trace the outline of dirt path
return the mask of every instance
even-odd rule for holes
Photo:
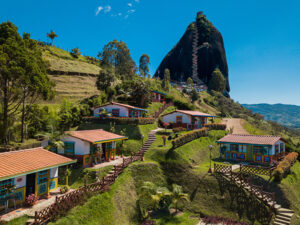
[[[244,128],[242,125],[242,119],[238,118],[224,118],[222,121],[222,123],[227,125],[227,130],[230,130],[230,128],[233,128],[233,134],[249,134]]]

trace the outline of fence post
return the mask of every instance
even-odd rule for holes
[[[38,212],[36,210],[35,213],[34,224],[37,225],[38,223],[37,224]]]

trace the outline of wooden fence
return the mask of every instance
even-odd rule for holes
[[[225,174],[233,172],[232,171],[232,166],[230,165],[226,165],[222,164],[214,163],[214,172],[225,173]]]
[[[72,208],[86,201],[88,196],[104,192],[109,190],[111,185],[115,182],[116,178],[121,174],[128,165],[135,161],[142,159],[144,153],[140,151],[137,154],[128,158],[124,158],[122,164],[114,166],[114,173],[103,177],[101,181],[90,184],[85,185],[75,190],[60,196],[57,196],[54,203],[43,209],[35,212],[34,222],[30,224],[35,225],[39,225],[44,224],[55,219],[58,215],[62,215]]]
[[[240,164],[240,173],[250,174],[259,175],[265,175],[270,177],[268,178],[271,178],[273,173],[273,169],[274,171],[275,167],[266,167],[250,165],[244,165]]]

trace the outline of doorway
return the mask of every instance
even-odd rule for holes
[[[32,194],[35,194],[35,189],[36,177],[36,173],[31,173],[33,174],[28,174],[26,177],[26,197]]]
[[[102,156],[102,161],[105,161],[106,159],[106,143],[102,143],[102,154],[101,158]]]

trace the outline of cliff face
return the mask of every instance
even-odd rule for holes
[[[186,81],[188,77],[191,77],[195,83],[203,83],[208,84],[211,78],[211,74],[215,68],[219,68],[223,74],[227,81],[226,87],[226,91],[229,92],[230,88],[228,80],[228,68],[224,46],[222,35],[206,18],[202,13],[198,13],[196,21],[190,24],[182,37],[176,45],[165,57],[158,68],[154,76],[162,78],[164,77],[164,71],[167,67],[170,71],[171,79],[177,81]]]

